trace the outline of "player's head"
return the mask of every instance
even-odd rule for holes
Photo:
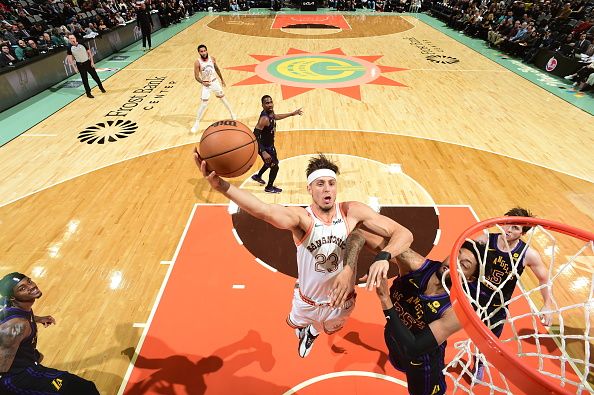
[[[223,365],[224,361],[220,357],[216,356],[211,356],[200,359],[196,362],[196,366],[200,368],[200,372],[209,373],[215,372],[221,369]]]
[[[261,97],[261,102],[263,110],[269,113],[273,111],[273,101],[270,95],[265,95]]]
[[[507,242],[513,242],[517,240],[532,228],[532,226],[524,226],[513,224],[508,224],[501,227],[504,231]],[[505,213],[505,216],[528,217],[535,217],[529,210],[519,207],[515,207]]]
[[[30,278],[23,274],[16,272],[5,275],[0,281],[0,294],[2,298],[2,305],[9,306],[14,305],[15,302],[28,303],[32,303],[37,299],[41,297],[42,293],[34,282]]]
[[[338,166],[322,154],[320,154],[310,159],[306,170],[307,180],[307,191],[311,194],[313,202],[321,209],[325,211],[331,210],[335,203],[337,188],[337,176],[339,172]]]
[[[76,46],[78,43],[76,36],[73,34],[69,34],[68,36],[68,40],[71,45]]]
[[[460,248],[458,255],[459,267],[468,282],[473,282],[478,279],[480,266],[479,264],[484,256],[486,247],[485,243],[477,242],[465,241]],[[436,273],[440,281],[445,273],[445,282],[449,289],[451,286],[451,279],[449,273],[450,260],[448,256],[442,263],[441,267]]]
[[[208,52],[207,48],[204,44],[200,44],[197,48],[198,52],[202,59],[207,59],[208,57]]]

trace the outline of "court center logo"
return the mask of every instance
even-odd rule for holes
[[[403,71],[408,69],[375,64],[375,62],[384,55],[362,56],[348,56],[339,48],[317,53],[312,53],[292,48],[284,55],[279,56],[271,55],[249,55],[261,63],[227,68],[232,70],[252,72],[256,74],[233,85],[235,86],[277,83],[281,85],[282,97],[286,99],[316,89],[323,88],[361,101],[361,85],[370,84],[406,87],[406,85],[383,76],[381,73]]]
[[[120,120],[100,122],[92,126],[87,127],[86,129],[79,133],[78,138],[81,143],[94,144],[104,144],[107,142],[115,142],[121,139],[126,138],[137,131],[138,125],[134,122],[127,120]]]

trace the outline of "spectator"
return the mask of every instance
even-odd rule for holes
[[[574,49],[574,53],[578,58],[579,56],[587,51],[592,41],[588,40],[587,41],[587,37],[586,33],[582,33],[581,35],[580,33],[579,39],[574,43],[573,44]]]
[[[40,51],[38,47],[36,42],[32,39],[27,40],[27,46],[25,49],[25,58],[30,59],[39,55]]]
[[[20,39],[19,41],[18,39],[18,46],[19,47],[15,48],[15,55],[19,61],[25,60],[25,52],[27,48],[27,45],[24,40]]]
[[[7,44],[2,44],[0,48],[0,67],[12,66],[18,62],[18,60],[14,54],[13,54],[9,45]]]

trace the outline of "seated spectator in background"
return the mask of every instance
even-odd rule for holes
[[[22,36],[25,40],[26,39],[30,37],[33,36],[33,35],[30,29],[27,29],[23,23],[19,22],[18,21],[17,26],[22,34]]]
[[[29,39],[27,42],[27,48],[24,50],[25,54],[26,59],[30,59],[39,55],[40,51],[36,43],[33,39]]]
[[[571,5],[568,1],[558,13],[555,18],[559,20],[563,20],[568,19],[568,18],[572,12]]]
[[[588,49],[591,43],[591,41],[587,39],[587,37],[586,33],[581,33],[578,40],[571,44],[569,45],[573,45],[574,49],[574,55],[576,55],[576,57],[580,57],[581,54],[585,53]]]
[[[523,59],[524,62],[529,63],[535,58],[541,48],[547,49],[554,44],[554,39],[553,39],[550,31],[544,31],[544,35],[537,37],[536,41],[531,47],[527,48]]]
[[[99,33],[101,33],[109,31],[109,29],[106,25],[103,19],[101,18],[99,18],[99,20],[97,24],[97,28]]]
[[[11,48],[8,44],[2,44],[0,48],[0,67],[2,67],[11,66],[15,64],[19,61],[16,57],[16,55],[12,53]]]
[[[25,60],[25,50],[27,49],[27,45],[24,40],[20,39],[19,41],[18,39],[18,46],[14,51],[15,55],[19,61]]]
[[[24,34],[21,32],[17,25],[13,25],[10,27],[10,31],[5,32],[4,38],[10,42],[12,46],[17,45],[18,45],[18,41],[24,38],[25,38]]]
[[[561,53],[565,56],[569,57],[573,55],[575,42],[573,37],[571,33],[566,35],[564,35],[566,36],[562,39],[560,44],[558,50]]]
[[[528,36],[517,42],[517,46],[512,49],[512,53],[516,56],[524,58],[527,54],[530,51],[536,46],[540,43],[538,32],[534,28],[530,27],[529,26],[529,30],[531,28],[530,33]]]
[[[565,79],[574,81],[573,86],[578,86],[577,90],[582,90],[587,86],[592,87],[592,79],[590,78],[594,72],[594,62],[582,67],[575,73],[564,77]],[[590,82],[588,85],[588,80]]]
[[[572,34],[576,35],[587,31],[593,26],[594,26],[594,17],[590,16],[580,23],[572,30]]]
[[[238,0],[231,0],[230,3],[230,7],[231,11],[237,12],[240,11],[239,5],[237,1]]]

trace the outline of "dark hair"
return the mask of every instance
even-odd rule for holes
[[[481,257],[485,257],[486,244],[476,241],[472,242],[467,240],[462,244],[461,248],[467,249],[469,251],[473,254],[477,262],[476,268],[472,275],[475,279],[478,279],[480,271],[480,266],[482,261]]]
[[[319,155],[310,159],[306,171],[306,175],[307,177],[312,173],[317,170],[322,169],[329,169],[333,171],[338,175],[339,174],[339,170],[337,165],[329,159],[323,154],[319,154]]]
[[[202,44],[198,45],[197,49],[199,52],[201,48],[203,48],[207,50],[207,49],[206,45]]]
[[[263,104],[265,99],[270,98],[272,101],[272,97],[269,95],[265,95],[261,97],[261,103]]]
[[[14,287],[23,279],[28,277],[22,273],[14,272],[6,275],[0,279],[0,308],[6,307],[11,305],[11,299],[14,293]]]
[[[503,215],[508,216],[527,217],[532,218],[536,217],[528,210],[520,207],[514,207],[508,211]],[[522,233],[524,234],[529,231],[532,227],[533,226],[522,226]]]

